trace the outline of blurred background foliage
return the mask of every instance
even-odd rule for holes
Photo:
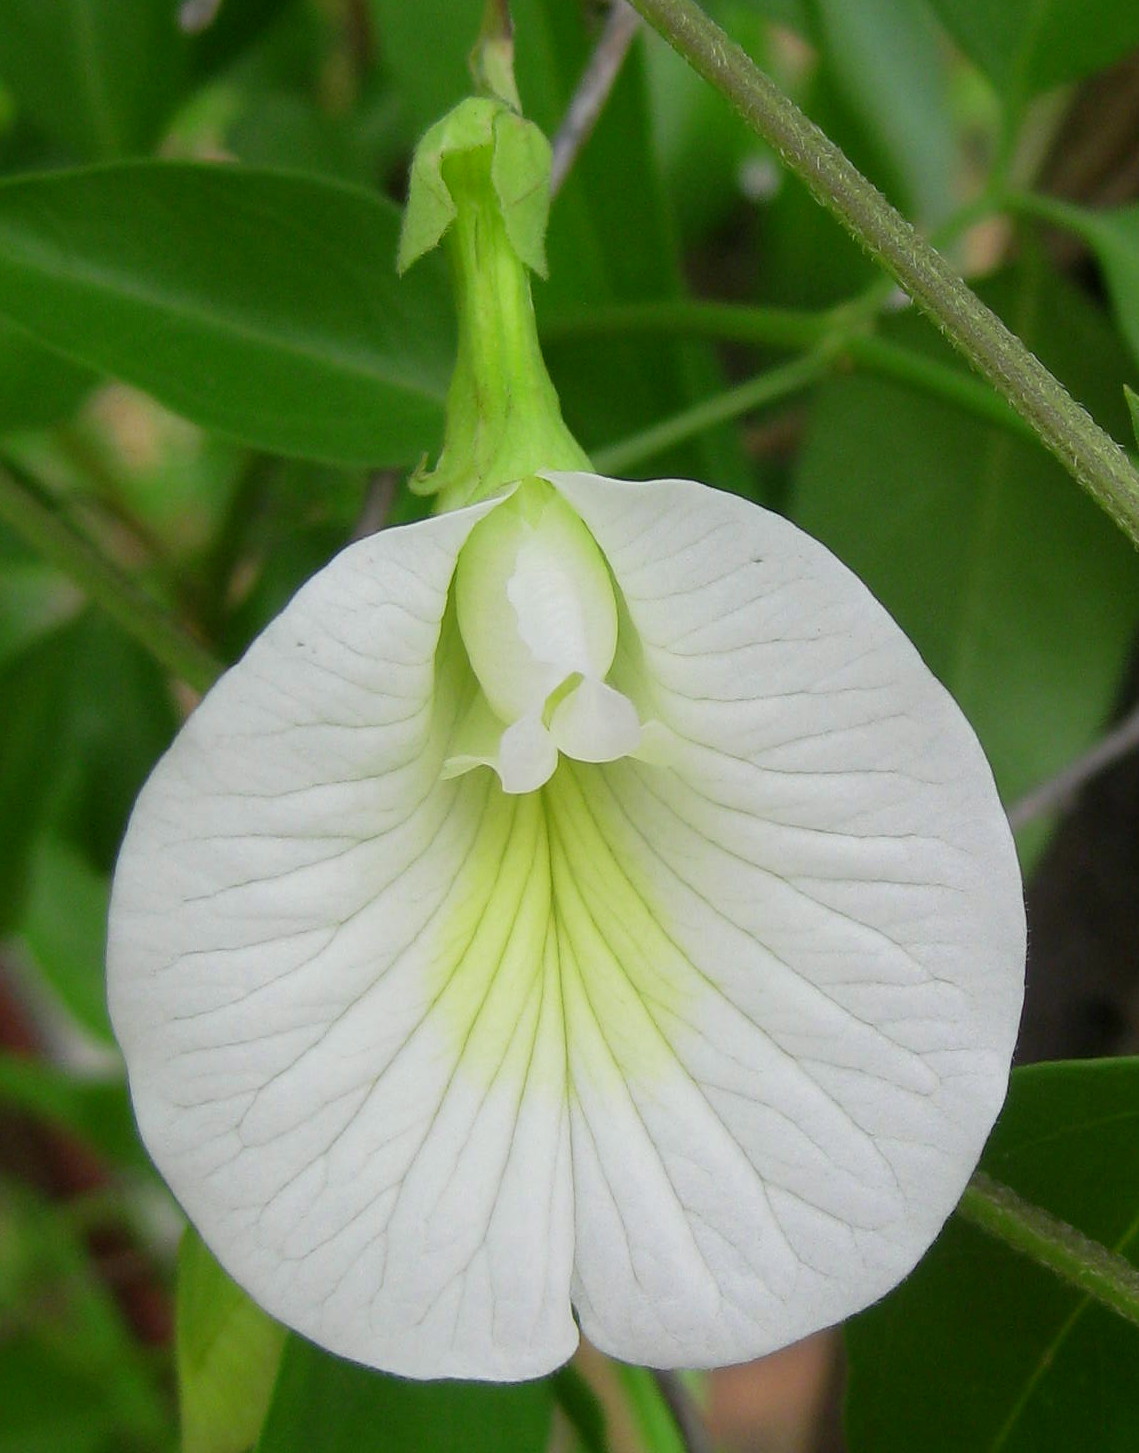
[[[407,163],[419,133],[464,94],[483,0],[230,0],[198,34],[181,29],[175,0],[2,0],[0,31],[0,1453],[174,1448],[177,1340],[187,1453],[238,1453],[257,1439],[281,1339],[186,1249],[176,1339],[173,1301],[178,1215],[138,1145],[102,998],[102,955],[109,876],[134,795],[213,668],[237,656],[305,578],[355,535],[423,512],[401,481],[438,444],[453,332],[445,274],[435,258],[397,282],[393,262]],[[568,422],[598,463],[636,477],[689,474],[782,510],[829,544],[889,607],[976,725],[1010,805],[1078,760],[1134,702],[1139,566],[1133,548],[904,300],[755,135],[653,35],[639,36],[554,205],[537,310]],[[1117,440],[1134,443],[1122,386],[1139,387],[1139,12],[1129,0],[706,0],[705,7],[810,113],[903,212],[941,243],[983,295]],[[1129,1449],[1139,1414],[1139,1333],[1053,1288],[975,1231],[953,1226],[915,1279],[852,1330],[850,1449]],[[1105,1054],[1136,1048],[1139,773],[1126,761],[1082,796],[1027,815],[1018,840],[1031,885],[1032,961],[1023,1058]],[[290,1339],[261,1448],[683,1448],[654,1382],[586,1358],[580,1371],[523,1390],[415,1389],[345,1367]],[[1139,1080],[1127,1062],[1022,1071],[991,1155],[994,1174],[1129,1255],[1139,1211],[1134,1149]],[[755,1407],[735,1375],[693,1386],[723,1447],[839,1449],[831,1343],[757,1371]],[[528,114],[556,133],[606,17],[594,0],[514,0],[518,80]]]

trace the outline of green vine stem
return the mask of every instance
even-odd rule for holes
[[[909,348],[878,337],[860,333],[849,335],[837,314],[711,302],[666,300],[655,302],[613,305],[544,319],[542,333],[545,340],[638,333],[691,337],[799,350],[835,342],[835,363],[845,357],[872,373],[932,395],[1033,442],[1038,442],[1037,432],[986,383],[965,372],[930,359]]]
[[[957,1208],[958,1216],[1005,1243],[1133,1323],[1139,1324],[1139,1270],[1125,1259],[1034,1204],[1025,1201],[1012,1190],[979,1171],[975,1173]]]
[[[927,243],[845,156],[692,0],[630,0],[637,10],[779,153],[816,196],[934,320],[950,340],[1029,423],[1043,442],[1135,543],[1139,545],[1139,477],[1121,448],[1099,427],[1013,333],[970,290],[946,260]]]
[[[832,364],[829,354],[820,349],[783,365],[766,371],[730,389],[715,395],[628,438],[592,451],[591,457],[595,468],[606,474],[619,472],[644,459],[674,446],[707,430],[805,389],[823,377]]]
[[[0,520],[79,587],[93,603],[100,607],[172,674],[199,692],[205,692],[221,673],[222,665],[157,602],[150,598],[39,498],[36,492],[9,467],[0,466]]]

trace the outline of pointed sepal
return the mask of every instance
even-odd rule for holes
[[[397,261],[401,273],[442,241],[458,213],[454,173],[447,162],[482,150],[490,154],[486,181],[502,219],[507,237],[519,260],[542,277],[546,276],[545,236],[549,207],[550,145],[540,130],[499,99],[482,96],[467,98],[427,132],[415,153]]]

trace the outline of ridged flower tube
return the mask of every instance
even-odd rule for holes
[[[1005,1092],[1022,993],[1025,932],[1017,859],[986,760],[966,720],[874,597],[835,557],[783,518],[688,480],[628,482],[592,474],[557,413],[546,376],[525,382],[525,420],[510,371],[532,366],[515,353],[486,372],[463,339],[449,432],[435,480],[452,508],[348,547],[302,589],[193,714],[140,795],[115,876],[109,947],[110,1001],[144,1141],[214,1255],[270,1313],[337,1354],[410,1377],[534,1378],[573,1352],[581,1330],[597,1347],[654,1366],[707,1366],[751,1359],[864,1308],[902,1278],[925,1251],[964,1189]],[[458,150],[433,156],[460,234],[453,253],[488,241],[517,294],[522,262],[504,220],[506,205],[483,188],[495,130],[514,114],[492,103]]]

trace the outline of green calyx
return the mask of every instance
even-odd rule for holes
[[[455,284],[458,319],[458,354],[447,401],[444,444],[435,469],[417,472],[410,485],[418,493],[437,494],[437,510],[449,510],[493,496],[511,482],[540,471],[589,468],[589,461],[562,421],[559,402],[541,355],[530,290],[529,271],[545,274],[544,242],[549,198],[550,147],[542,133],[499,95],[468,98],[426,133],[415,154],[397,263],[401,272],[442,241],[447,245]]]
[[[509,243],[521,262],[544,277],[546,269],[544,244],[549,198],[550,146],[542,132],[498,97],[468,97],[425,133],[414,154],[397,263],[400,274],[438,244],[456,221],[466,198],[463,184],[454,177],[456,161],[485,153],[483,187],[489,191],[485,199],[499,215]]]

